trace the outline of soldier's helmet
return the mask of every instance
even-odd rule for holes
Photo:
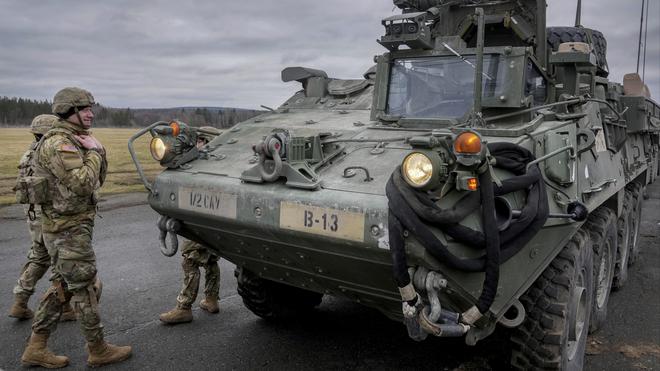
[[[59,119],[57,116],[49,114],[42,114],[35,117],[32,121],[30,128],[31,132],[36,135],[43,135],[47,133]]]
[[[76,87],[66,87],[57,92],[54,97],[52,105],[52,112],[64,118],[73,112],[73,108],[77,107],[80,109],[93,106],[95,103],[94,98],[89,91]]]

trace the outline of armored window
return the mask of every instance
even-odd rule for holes
[[[532,62],[528,60],[527,62],[525,74],[525,96],[533,96],[533,105],[536,106],[544,104],[546,100],[547,88],[546,81],[541,73],[538,69]]]
[[[474,97],[475,65],[475,56],[467,56],[462,59],[455,56],[446,57],[433,57],[415,58],[395,60],[392,65],[389,83],[387,111],[388,115],[412,118],[460,118],[470,111],[473,105]],[[483,73],[483,98],[492,98],[502,96],[509,85],[508,72],[499,55],[485,55]]]

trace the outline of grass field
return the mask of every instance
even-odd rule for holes
[[[100,192],[101,196],[111,194],[140,191],[146,191],[140,180],[127,148],[128,138],[135,133],[138,129],[121,129],[99,128],[93,130],[93,134],[102,142],[107,151],[109,167],[106,181]],[[11,204],[15,202],[15,197],[12,190],[17,174],[17,166],[20,159],[34,138],[27,128],[0,128],[0,206]],[[149,152],[148,143],[151,137],[147,134],[135,142],[135,148],[139,159],[148,177],[152,178],[162,170],[161,166],[153,160]]]

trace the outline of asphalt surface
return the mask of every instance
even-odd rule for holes
[[[134,355],[130,360],[103,369],[110,370],[136,370],[298,369],[417,370],[498,370],[506,368],[509,351],[504,330],[499,332],[474,347],[468,347],[460,341],[432,338],[420,343],[409,340],[404,325],[386,319],[376,311],[345,300],[325,297],[319,309],[309,316],[290,323],[272,324],[257,317],[246,309],[237,293],[232,264],[222,260],[220,314],[211,315],[195,307],[193,323],[174,326],[161,325],[158,314],[172,308],[181,282],[180,256],[166,258],[160,254],[157,240],[156,215],[144,202],[144,193],[112,197],[102,203],[95,230],[94,243],[100,276],[104,283],[101,312],[107,340],[116,344],[133,346]],[[632,269],[626,288],[612,294],[609,304],[608,322],[600,332],[590,337],[585,370],[647,370],[660,369],[660,224],[660,184],[648,188],[649,199],[645,200],[641,230],[641,259]],[[0,365],[0,370],[21,369],[20,357],[30,332],[30,321],[18,321],[6,316],[12,301],[12,288],[25,261],[29,238],[20,207],[0,208]],[[87,369],[84,341],[75,322],[61,323],[49,344],[56,353],[69,355],[71,364],[68,369]],[[38,299],[49,283],[44,277],[29,304],[36,309]]]

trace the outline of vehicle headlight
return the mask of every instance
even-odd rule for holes
[[[427,186],[433,177],[434,169],[433,163],[429,157],[419,152],[413,152],[404,159],[402,166],[402,174],[408,184],[415,188],[421,188]]]
[[[153,137],[150,143],[150,151],[152,156],[155,160],[160,162],[165,156],[167,151],[167,147],[164,141],[159,137]]]

